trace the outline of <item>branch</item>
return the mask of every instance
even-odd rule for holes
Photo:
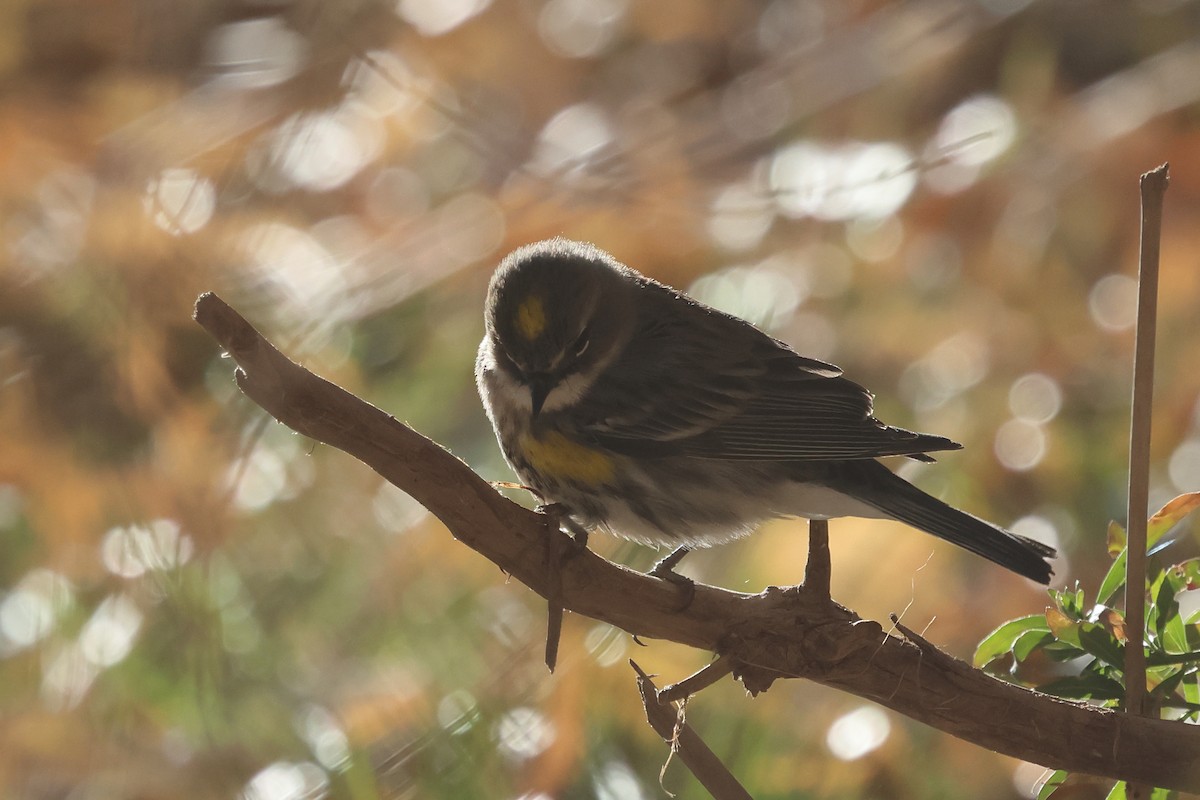
[[[685,720],[681,710],[670,703],[662,703],[663,692],[656,687],[652,679],[631,659],[630,664],[638,676],[637,682],[648,724],[671,746],[672,753],[678,753],[683,762],[715,800],[754,800],[749,794]]]
[[[454,536],[543,597],[554,597],[565,608],[641,636],[665,639],[718,653],[738,664],[735,672],[751,692],[766,690],[776,678],[801,677],[862,697],[982,747],[1045,766],[1196,792],[1200,790],[1200,727],[1136,716],[1069,702],[1004,683],[927,644],[887,635],[880,626],[801,586],[784,591],[772,587],[755,596],[697,584],[693,602],[680,612],[677,586],[614,564],[586,550],[551,570],[550,549],[560,534],[554,521],[507,500],[450,453],[382,411],[287,359],[216,295],[204,294],[196,301],[195,318],[237,362],[236,379],[241,390],[276,419],[300,433],[340,449],[361,460],[436,515]]]

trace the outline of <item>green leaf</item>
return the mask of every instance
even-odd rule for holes
[[[1180,669],[1175,671],[1173,674],[1163,679],[1151,688],[1149,692],[1151,696],[1160,702],[1170,698],[1175,692],[1181,683],[1186,674],[1185,670]]]
[[[1126,783],[1123,781],[1117,783],[1112,789],[1104,800],[1127,800],[1127,790]],[[1169,800],[1170,796],[1170,790],[1158,788],[1153,788],[1146,800]]]
[[[1085,598],[1084,593],[1079,581],[1076,581],[1073,589],[1065,589],[1061,591],[1052,593],[1058,608],[1065,615],[1073,619],[1078,620],[1083,618]]]
[[[1112,598],[1125,584],[1125,576],[1127,556],[1127,551],[1123,550],[1110,567],[1103,580],[1097,593],[1097,604],[1109,604]]]
[[[1189,675],[1186,676],[1182,682],[1183,692],[1185,701],[1192,704],[1200,704],[1200,679],[1198,679],[1196,672],[1192,671]]]
[[[1061,613],[1070,618],[1076,620],[1082,619],[1083,615],[1084,593],[1077,580],[1075,587],[1071,589],[1058,590],[1049,590],[1049,594],[1054,601],[1056,607]]]
[[[1148,519],[1147,526],[1147,551],[1152,550],[1162,537],[1175,525],[1188,515],[1200,507],[1200,491],[1178,496],[1167,503]],[[1110,555],[1114,555],[1113,548],[1118,541],[1122,543],[1119,553],[1102,581],[1097,594],[1097,604],[1107,604],[1115,594],[1125,583],[1125,572],[1127,556],[1126,533],[1124,528],[1115,522],[1110,522],[1108,532],[1108,545]]]
[[[1106,628],[1096,623],[1082,623],[1079,627],[1077,636],[1081,647],[1090,654],[1113,667],[1124,670],[1124,648]]]
[[[1200,663],[1200,651],[1188,651],[1190,652],[1175,653],[1153,652],[1146,655],[1147,665],[1153,667],[1180,664]]]
[[[1053,772],[1040,787],[1037,796],[1037,800],[1046,800],[1052,796],[1055,792],[1068,778],[1070,774],[1066,771],[1061,769]]]
[[[1110,557],[1115,558],[1123,552],[1127,546],[1127,536],[1125,528],[1118,522],[1114,520],[1109,522],[1107,532],[1107,549]]]
[[[1076,676],[1068,676],[1038,687],[1039,691],[1059,697],[1074,699],[1116,700],[1123,699],[1125,692],[1124,688],[1119,682],[1101,675],[1094,674]]]
[[[1047,608],[1045,617],[1048,628],[1059,641],[1079,647],[1080,643],[1078,631],[1081,623],[1071,619],[1059,609]]]
[[[1011,651],[1019,638],[1024,634],[1031,631],[1049,632],[1044,614],[1036,614],[1012,620],[1001,625],[986,637],[978,646],[974,655],[973,664],[978,668]]]
[[[1047,630],[1027,630],[1019,636],[1012,646],[1012,652],[1015,659],[1019,662],[1025,661],[1033,651],[1046,644],[1055,641],[1054,636]]]
[[[1195,510],[1200,507],[1200,492],[1192,492],[1175,497],[1149,518],[1147,525],[1147,547],[1151,548],[1172,528],[1179,522]]]
[[[1180,565],[1174,565],[1163,570],[1162,573],[1162,581],[1170,586],[1172,597],[1175,597],[1188,589],[1188,582],[1183,570],[1180,569]]]
[[[1125,621],[1123,615],[1116,610],[1111,608],[1098,606],[1094,611],[1094,617],[1095,621],[1103,625],[1115,638],[1119,642],[1123,643],[1127,641],[1127,635]]]
[[[1087,655],[1085,651],[1078,645],[1066,643],[1058,640],[1043,644],[1042,650],[1046,657],[1057,662],[1067,662]]]
[[[1172,699],[1167,699],[1162,702],[1162,707],[1187,711],[1189,717],[1200,713],[1200,703],[1194,703]]]
[[[1200,589],[1200,558],[1192,558],[1176,564],[1173,568],[1179,572],[1184,582],[1184,587],[1188,590]]]
[[[1181,570],[1172,567],[1162,572],[1152,585],[1153,609],[1149,617],[1153,620],[1157,649],[1172,653],[1187,652],[1193,648],[1189,643],[1188,631],[1180,614],[1180,607],[1177,597],[1187,587],[1187,580]]]

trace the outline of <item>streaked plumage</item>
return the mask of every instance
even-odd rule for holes
[[[716,310],[623,266],[596,247],[556,238],[519,249],[503,260],[490,285],[476,373],[480,393],[505,455],[519,476],[549,501],[564,504],[581,523],[651,544],[703,546],[741,535],[766,518],[785,516],[816,518],[851,516],[894,518],[948,540],[1036,581],[1048,582],[1052,549],[947,506],[891,473],[876,457],[903,456],[931,462],[927,453],[961,448],[949,439],[886,425],[872,417],[872,395],[833,365],[808,358],[742,320]]]

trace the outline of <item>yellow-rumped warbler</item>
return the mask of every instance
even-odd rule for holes
[[[1055,550],[951,507],[893,474],[876,457],[900,455],[931,462],[928,452],[961,448],[948,438],[888,426],[872,417],[872,395],[833,365],[805,357],[745,321],[716,310],[623,265],[595,246],[558,238],[519,248],[502,261],[491,281],[486,302],[485,331],[476,362],[477,386],[505,457],[519,477],[547,501],[559,504],[579,523],[651,545],[706,546],[740,536],[765,519],[788,516],[823,518],[846,516],[896,519],[963,547],[1032,580],[1048,584]]]

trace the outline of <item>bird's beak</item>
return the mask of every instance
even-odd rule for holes
[[[548,395],[554,387],[554,383],[552,379],[549,375],[539,374],[530,377],[529,384],[531,396],[532,416],[535,420],[539,415]]]

